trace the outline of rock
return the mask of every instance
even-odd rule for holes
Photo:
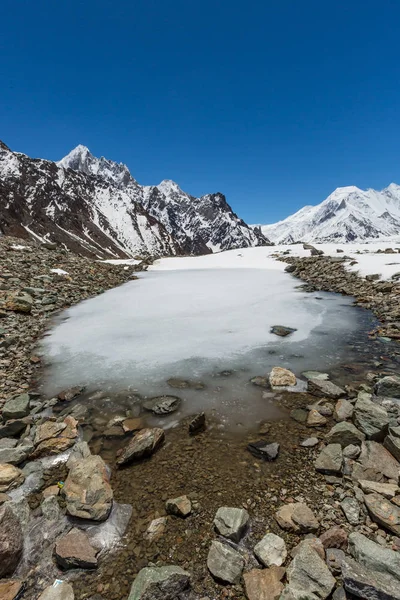
[[[66,582],[56,583],[46,588],[37,600],[74,600],[75,597],[72,586]]]
[[[50,456],[59,454],[64,452],[74,444],[74,439],[70,438],[62,437],[56,437],[58,438],[49,439],[42,442],[37,446],[30,456],[31,460],[34,460],[46,456]]]
[[[344,586],[346,591],[355,596],[364,600],[400,600],[400,589],[398,580],[384,574],[368,569],[360,564],[349,558],[342,563],[342,577]]]
[[[354,406],[346,399],[339,399],[335,405],[334,416],[335,421],[340,422],[345,421],[352,418],[354,410]]]
[[[0,426],[0,438],[6,438],[10,436],[14,436],[20,434],[27,426],[27,421],[24,419],[18,419],[9,421],[4,425]]]
[[[177,566],[170,565],[159,567],[147,567],[140,570],[131,588],[128,600],[177,600],[186,591],[190,588],[190,574]]]
[[[368,477],[359,477],[362,479],[374,479],[378,481],[384,476],[390,479],[398,480],[400,466],[393,456],[380,444],[374,441],[367,441],[362,443],[361,448],[361,453],[359,460],[364,471],[371,475]]]
[[[285,268],[284,271],[288,273],[292,273],[296,270],[296,266],[292,264],[288,264]]]
[[[0,438],[0,449],[6,449],[13,448],[17,445],[18,441],[17,439],[9,438]]]
[[[33,304],[33,298],[29,294],[22,292],[9,292],[6,297],[5,302],[4,308],[10,311],[19,312],[28,314],[31,312]]]
[[[295,386],[297,382],[296,377],[290,370],[280,367],[274,367],[270,373],[269,378],[269,382],[272,388],[281,387],[286,387]]]
[[[37,426],[34,441],[35,446],[37,446],[41,443],[48,440],[55,438],[61,434],[67,427],[66,422],[59,422],[51,420],[47,420]]]
[[[347,546],[348,537],[346,531],[342,528],[338,526],[333,526],[322,534],[319,538],[323,545],[325,549],[330,548],[336,548],[346,550]]]
[[[244,574],[243,578],[245,586],[246,596],[249,600],[279,600],[282,591],[284,587],[281,581],[285,573],[285,569],[280,567],[274,566],[268,569],[254,569]]]
[[[373,481],[365,480],[359,480],[358,482],[362,490],[367,493],[377,493],[381,495],[385,498],[390,500],[400,493],[400,489],[396,484],[382,483]]]
[[[324,426],[327,422],[327,420],[325,416],[321,415],[319,411],[315,409],[311,409],[308,414],[307,421],[307,426],[312,427]]]
[[[317,458],[315,462],[315,469],[319,472],[329,475],[340,475],[341,473],[343,461],[342,446],[338,443],[332,443],[323,448]]]
[[[356,445],[351,444],[343,448],[343,457],[345,458],[352,459],[357,459],[361,452],[361,448],[360,447]]]
[[[400,535],[400,508],[396,506],[379,494],[375,493],[365,496],[365,503],[372,520],[396,535]]]
[[[256,457],[267,461],[271,461],[276,459],[279,453],[279,449],[280,447],[278,443],[268,443],[264,440],[259,441],[248,444],[247,448],[251,454],[252,454]]]
[[[11,500],[11,497],[4,493],[0,493],[0,505]]]
[[[281,337],[285,337],[298,330],[297,329],[278,325],[276,325],[271,327],[270,333],[274,334]]]
[[[336,581],[330,572],[326,564],[320,557],[317,552],[307,545],[303,545],[287,569],[287,575],[289,583],[289,587],[304,595],[298,597],[309,598],[309,595],[315,594],[319,598],[325,600],[330,594],[335,587]]]
[[[342,564],[346,557],[345,553],[341,549],[329,548],[326,552],[326,562],[328,567],[333,574],[337,575],[341,573],[341,568]]]
[[[4,421],[12,419],[17,419],[22,418],[28,415],[30,411],[30,399],[29,394],[25,393],[8,400],[5,404],[2,410],[2,416]]]
[[[69,456],[68,460],[66,464],[68,470],[70,470],[75,462],[80,461],[92,455],[91,454],[90,449],[86,441],[81,441],[76,443],[71,452]]]
[[[91,456],[76,462],[72,465],[61,493],[65,496],[67,513],[72,516],[98,521],[102,521],[106,519],[111,511],[113,499],[113,493],[109,481],[109,477],[105,463],[100,456],[92,456]]]
[[[342,389],[328,380],[314,379],[308,379],[308,392],[313,395],[320,397],[324,397],[329,398],[338,399],[346,395],[346,392]]]
[[[310,379],[315,380],[324,381],[329,380],[329,374],[317,371],[307,371],[302,373],[302,375],[305,379],[310,380]]]
[[[327,434],[326,438],[329,444],[340,444],[342,448],[352,444],[355,445],[360,445],[365,439],[365,434],[358,430],[352,423],[346,422],[337,423]]]
[[[279,567],[285,562],[287,555],[287,551],[285,541],[280,537],[272,533],[267,533],[262,539],[254,548],[254,553],[258,559],[264,566],[269,567],[274,565]]]
[[[244,568],[245,561],[240,553],[229,546],[218,541],[213,541],[210,548],[207,559],[207,566],[210,572],[216,579],[225,583],[233,583],[237,582],[241,575]]]
[[[371,571],[377,571],[392,576],[400,581],[400,554],[388,548],[383,547],[369,539],[364,535],[358,532],[354,532],[349,535],[349,552],[354,559]]]
[[[22,581],[15,580],[7,580],[0,581],[0,598],[3,600],[16,600],[20,597],[24,587]]]
[[[309,448],[314,447],[319,444],[319,439],[315,437],[310,437],[300,442],[300,446],[302,447]]]
[[[80,568],[89,569],[97,567],[97,560],[96,556],[97,552],[91,545],[88,538],[85,533],[78,529],[74,528],[69,533],[58,539],[55,545],[54,554],[58,564],[63,569]]]
[[[206,426],[206,417],[204,412],[202,412],[193,417],[189,424],[189,432],[190,434],[194,434],[204,430]]]
[[[19,522],[21,526],[23,533],[24,533],[31,517],[31,512],[28,500],[25,498],[21,498],[18,500],[12,500],[11,497],[7,504],[12,511]]]
[[[185,495],[174,499],[170,499],[166,501],[166,510],[167,514],[169,514],[184,518],[191,514],[192,508],[191,502],[189,498]]]
[[[365,398],[361,397],[357,401],[355,405],[354,416],[354,423],[358,429],[364,433],[367,439],[372,439],[378,441],[383,441],[388,429],[389,419],[387,411],[384,408]]]
[[[383,396],[387,397],[400,398],[400,376],[396,375],[386,376],[381,379],[376,383],[375,388],[375,392],[377,396]]]
[[[143,427],[143,422],[141,418],[128,418],[123,421],[122,422],[122,427],[124,432],[127,433],[135,432],[141,430]]]
[[[145,538],[150,541],[154,541],[160,538],[164,532],[166,528],[167,522],[167,517],[162,517],[152,520],[149,526],[146,531]]]
[[[396,460],[400,462],[400,426],[396,427],[390,427],[388,435],[384,438],[384,446],[392,455]]]
[[[294,547],[292,549],[290,553],[293,559],[305,544],[310,547],[314,551],[321,557],[321,559],[325,560],[325,549],[321,541],[317,537],[308,537],[304,539],[298,544]]]
[[[51,521],[58,521],[62,518],[63,514],[58,503],[56,495],[51,495],[44,499],[41,505],[41,509],[44,516],[46,520]]]
[[[254,385],[258,387],[262,387],[267,388],[269,387],[269,383],[267,378],[265,377],[260,376],[256,376],[249,380]]]
[[[0,492],[6,492],[20,486],[24,481],[25,477],[22,471],[18,468],[10,464],[2,463],[0,466]]]
[[[14,465],[18,465],[27,459],[31,453],[33,449],[33,444],[23,445],[17,446],[13,448],[0,448],[0,463],[8,463]]]
[[[220,507],[217,512],[213,522],[216,530],[219,534],[237,543],[243,536],[247,528],[249,520],[249,514],[245,509],[228,507]]]
[[[310,508],[305,503],[291,503],[283,506],[275,513],[275,518],[281,528],[290,531],[312,532],[316,532],[319,528],[319,524]]]
[[[71,401],[80,395],[85,391],[85,387],[79,386],[75,386],[62,391],[57,396],[60,401],[64,401],[69,402]]]
[[[157,415],[165,415],[177,411],[181,403],[181,398],[174,396],[165,395],[163,396],[155,397],[150,399],[143,402],[143,407],[147,410]]]
[[[308,417],[308,411],[307,411],[303,409],[293,409],[290,413],[290,417],[297,422],[302,424],[305,423]]]
[[[358,525],[360,518],[360,507],[356,499],[352,497],[346,497],[341,501],[340,505],[345,515],[348,522],[352,525]]]
[[[43,490],[43,498],[45,499],[52,496],[58,496],[60,492],[60,487],[59,489],[58,485],[53,485],[48,487]]]
[[[164,430],[160,428],[147,428],[138,432],[132,439],[125,448],[123,448],[116,461],[118,465],[123,465],[131,461],[140,459],[152,455],[159,446],[161,445],[165,438]]]
[[[20,522],[11,509],[9,505],[5,504],[0,507],[0,578],[4,577],[13,573],[17,566],[22,555],[23,547],[23,536]]]

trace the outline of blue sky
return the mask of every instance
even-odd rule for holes
[[[400,137],[400,61],[399,40],[400,2],[396,0],[277,0],[273,1],[193,0],[75,0],[50,2],[46,0],[2,0],[0,26],[0,138],[13,149],[34,156],[57,160],[79,143],[87,145],[93,153],[126,163],[139,183],[152,184],[167,178],[176,180],[184,190],[195,195],[221,190],[236,211],[248,222],[272,222],[288,215],[304,205],[322,201],[335,187],[345,185],[381,188],[393,181],[400,183],[399,141]]]

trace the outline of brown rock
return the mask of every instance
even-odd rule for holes
[[[55,496],[59,495],[60,489],[58,486],[59,485],[54,485],[47,487],[43,492],[43,498],[47,498],[51,496]]]
[[[316,427],[326,425],[327,421],[326,417],[325,417],[319,413],[317,409],[312,409],[311,411],[310,409],[307,419],[307,426],[312,427]]]
[[[134,460],[137,460],[152,455],[155,451],[162,443],[165,437],[164,429],[159,428],[146,428],[138,432],[128,444],[120,453],[116,461],[118,465],[122,465]]]
[[[322,534],[319,538],[321,541],[325,549],[330,548],[335,548],[345,550],[347,549],[348,537],[347,532],[342,528],[338,526],[333,526]]]
[[[50,420],[38,425],[35,436],[34,441],[35,446],[36,446],[44,441],[55,438],[59,435],[65,430],[67,426],[65,422],[58,422]]]
[[[11,580],[6,580],[0,581],[0,600],[16,600],[18,596],[22,590],[24,584],[20,581],[16,580],[9,579]]]
[[[57,540],[54,551],[57,562],[61,568],[65,569],[78,568],[96,568],[97,566],[96,550],[92,547],[86,534],[80,530],[75,528],[70,531],[69,533]]]
[[[31,461],[32,460],[45,456],[50,456],[59,454],[65,451],[69,448],[74,444],[74,439],[68,438],[60,437],[46,440],[42,442],[38,445],[34,451],[30,456]]]
[[[290,553],[293,559],[301,550],[305,545],[315,551],[320,557],[323,560],[325,560],[325,549],[320,539],[316,537],[304,539],[292,549]]]
[[[127,418],[129,419],[125,419],[122,423],[122,427],[125,433],[138,431],[142,429],[143,427],[143,422],[141,418]]]
[[[58,395],[58,399],[61,401],[71,401],[85,391],[85,387],[75,386],[62,391]]]
[[[282,387],[295,386],[297,382],[296,377],[290,370],[280,367],[274,367],[271,372],[269,376],[269,380],[271,387]]]
[[[372,519],[374,521],[386,529],[397,535],[400,535],[400,509],[389,501],[379,494],[375,493],[365,496],[365,503]]]
[[[0,466],[0,492],[6,492],[20,486],[25,480],[25,476],[20,469],[10,464],[6,463],[2,463]]]
[[[291,503],[283,506],[275,513],[275,518],[281,528],[289,531],[314,532],[318,530],[319,524],[310,508],[305,503]]]
[[[285,573],[285,569],[282,567],[273,566],[267,569],[254,569],[244,574],[243,579],[244,579],[246,595],[249,600],[278,600],[284,587],[281,581]]]
[[[192,510],[191,502],[189,498],[185,495],[174,499],[170,499],[166,501],[166,513],[184,518],[190,514]]]
[[[7,576],[12,574],[17,566],[22,554],[23,546],[23,538],[21,526],[19,521],[12,510],[7,504],[0,507],[0,578]]]

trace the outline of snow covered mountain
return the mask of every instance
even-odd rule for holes
[[[281,221],[274,224],[261,226],[262,233],[275,243],[312,242],[351,242],[400,235],[400,186],[393,183],[381,191],[370,189],[365,191],[353,186],[338,188],[320,204],[316,206],[305,206],[294,214]]]
[[[235,215],[222,194],[210,194],[198,199],[183,193],[175,183],[166,180],[156,187],[142,187],[132,176],[124,164],[93,156],[85,146],[79,145],[58,163],[40,159],[32,159],[24,154],[13,152],[0,141],[0,232],[24,236],[33,235],[41,239],[58,242],[70,249],[90,256],[105,257],[125,257],[139,254],[157,256],[183,254],[200,254],[222,249],[231,249],[269,243],[259,230],[254,230]]]

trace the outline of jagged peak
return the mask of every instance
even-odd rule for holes
[[[179,186],[177,183],[172,180],[168,179],[164,179],[161,183],[156,186],[158,190],[165,194],[167,196],[173,193],[181,195],[187,195]]]

